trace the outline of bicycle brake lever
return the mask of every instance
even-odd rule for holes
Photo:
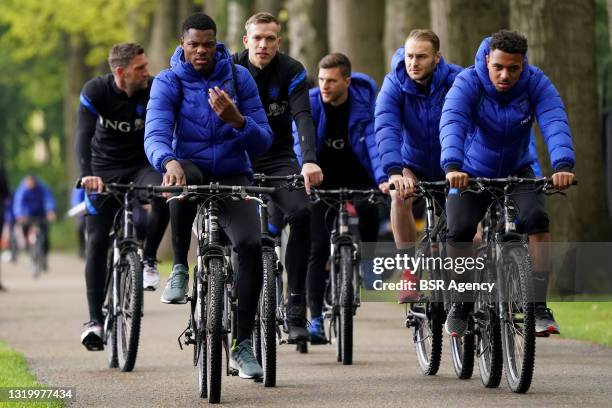
[[[183,201],[185,197],[183,194],[181,194],[177,196],[172,196],[166,200],[166,203],[169,203],[174,200]]]

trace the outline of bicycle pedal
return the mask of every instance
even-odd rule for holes
[[[233,368],[229,368],[228,372],[229,374],[229,375],[233,376],[237,376],[239,375],[239,371]]]
[[[262,383],[263,381],[263,377],[259,377],[257,378],[253,378],[253,382],[258,383]]]

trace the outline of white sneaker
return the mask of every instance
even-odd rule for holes
[[[143,286],[144,290],[148,290],[153,291],[159,287],[160,277],[159,273],[157,269],[157,260],[145,260],[144,264],[143,279]]]

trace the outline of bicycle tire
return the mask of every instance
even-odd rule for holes
[[[478,364],[481,381],[486,388],[497,388],[501,381],[503,366],[503,361],[501,333],[501,329],[498,311],[494,298],[489,294],[479,291],[476,296],[475,308],[476,312],[475,323],[477,327],[475,331],[476,337],[476,356]],[[489,282],[496,282],[489,267],[482,276],[481,281],[486,277]]]
[[[194,274],[194,280],[191,299],[192,309],[192,326],[195,337],[194,354],[194,365],[196,366],[199,398],[207,398],[208,394],[207,367],[207,343],[206,320],[206,289],[205,285],[201,279],[197,269]]]
[[[261,332],[260,341],[260,346],[264,376],[263,382],[265,387],[274,387],[276,384],[276,292],[275,257],[273,251],[263,251],[262,255],[263,263],[263,280],[262,295],[260,299],[260,328]]]
[[[414,303],[410,306],[413,312],[420,312],[418,316],[425,316],[424,320],[415,316],[417,322],[414,327],[413,338],[417,360],[423,374],[429,376],[437,374],[440,366],[443,344],[444,306],[438,299],[433,298],[430,302]],[[428,243],[417,249],[416,258],[429,256]],[[428,271],[427,276],[423,277],[423,269],[419,274],[419,280],[423,278],[429,279],[434,279],[432,271]]]
[[[207,344],[207,379],[208,403],[219,403],[221,398],[223,339],[224,335],[223,331],[224,287],[223,264],[221,258],[210,258],[208,268],[209,273],[208,278],[207,305],[206,309],[207,315],[206,328]]]
[[[504,291],[505,298],[501,307],[504,312],[501,329],[502,333],[502,344],[506,377],[509,388],[516,393],[526,393],[529,389],[531,384],[535,362],[535,320],[533,298],[533,283],[527,248],[520,244],[507,247],[502,257],[504,276]],[[523,348],[517,353],[515,346],[515,337],[521,337],[523,341]],[[517,365],[517,357],[521,358]],[[522,314],[522,318],[516,316]]]
[[[348,246],[342,246],[340,249],[340,275],[341,279],[340,298],[340,317],[341,349],[341,357],[343,365],[351,365],[353,360],[353,310],[354,306],[353,298],[354,294],[353,289],[353,262],[351,248]]]
[[[133,370],[136,361],[138,349],[141,323],[143,300],[143,274],[141,261],[136,250],[127,250],[122,256],[120,280],[120,307],[121,313],[118,318],[117,323],[117,347],[119,368],[124,372],[129,372]]]
[[[110,249],[107,258],[107,267],[105,303],[103,306],[103,310],[106,314],[104,324],[105,346],[107,353],[109,368],[118,368],[116,326],[115,327],[116,321],[113,312],[113,289],[114,285],[113,280],[113,251]]]

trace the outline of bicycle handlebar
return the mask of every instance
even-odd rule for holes
[[[275,192],[277,188],[271,187],[247,186],[238,186],[222,185],[218,183],[211,183],[207,185],[195,185],[173,186],[149,186],[151,192],[158,193],[172,193],[195,194],[204,194],[208,193],[212,194],[219,193],[242,194],[271,194]]]

